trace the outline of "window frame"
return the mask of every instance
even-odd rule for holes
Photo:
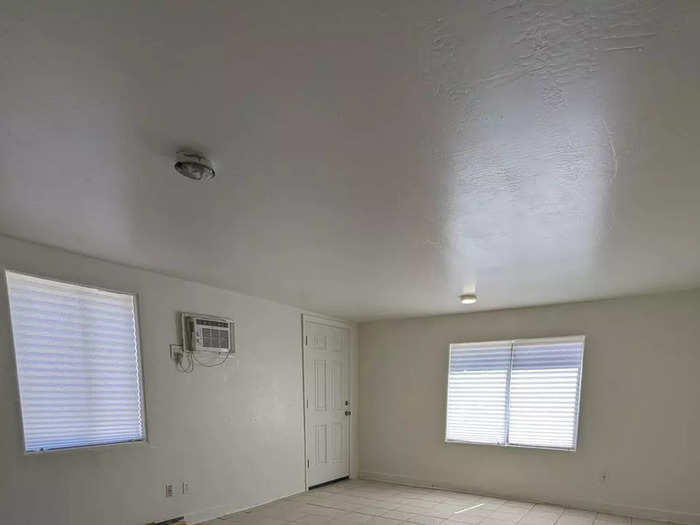
[[[4,287],[7,309],[7,317],[16,391],[18,418],[20,424],[19,431],[21,438],[22,451],[24,456],[40,455],[129,446],[142,446],[149,443],[148,420],[146,409],[146,400],[141,337],[139,292],[117,290],[81,281],[77,281],[23,271],[7,266],[0,266],[2,273],[2,283]],[[27,450],[24,427],[24,418],[21,401],[19,373],[12,321],[12,309],[8,281],[7,283],[7,272],[38,279],[111,293],[130,296],[133,301],[137,363],[138,383],[140,391],[140,406],[142,417],[142,425],[143,435],[141,439],[109,443],[104,443],[65,447],[42,450]]]
[[[463,343],[449,343],[447,369],[447,376],[445,386],[444,434],[444,443],[449,444],[492,446],[502,448],[516,448],[566,452],[573,452],[577,451],[580,423],[582,379],[586,335],[574,335],[572,336],[562,336],[535,338],[527,338],[496,340],[491,340]],[[519,344],[535,344],[539,343],[580,342],[582,346],[581,353],[581,362],[578,377],[576,403],[576,414],[574,428],[573,443],[572,447],[559,447],[517,444],[512,444],[508,442],[509,434],[508,430],[510,423],[510,386],[513,363],[514,347]],[[447,427],[451,361],[453,345],[463,347],[468,346],[501,345],[510,344],[511,350],[511,357],[506,380],[506,404],[504,413],[505,425],[505,443],[492,443],[451,439],[447,439]]]

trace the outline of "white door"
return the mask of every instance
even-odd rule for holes
[[[350,330],[342,324],[304,315],[303,319],[305,416],[307,475],[307,486],[313,486],[344,477],[349,475],[349,450],[348,446],[350,413],[349,378]]]

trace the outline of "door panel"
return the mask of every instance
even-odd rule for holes
[[[331,426],[331,437],[329,451],[329,457],[331,461],[336,462],[342,461],[344,452],[344,439],[343,426],[339,423],[333,423]]]
[[[349,417],[345,412],[350,410],[349,401],[349,329],[331,324],[324,324],[322,320],[304,318],[304,379],[307,459],[307,484],[311,486],[344,477],[349,475],[349,452],[348,448],[349,424]]]
[[[315,450],[316,450],[315,459],[316,463],[320,465],[327,463],[327,425],[315,425],[315,431],[316,429],[315,436],[316,443]]]
[[[332,409],[338,411],[345,410],[345,402],[347,398],[343,387],[344,381],[344,367],[342,363],[335,361],[331,362],[330,385],[330,389],[331,405]]]
[[[326,372],[327,368],[325,359],[314,359],[314,368],[315,400],[314,408],[318,411],[325,412],[326,410],[326,401],[327,397],[326,392]]]

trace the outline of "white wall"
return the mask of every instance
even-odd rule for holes
[[[102,525],[136,525],[181,514],[191,515],[193,519],[205,519],[305,490],[301,350],[301,310],[253,297],[105,262],[0,236],[0,266],[30,273],[138,293],[149,442],[145,444],[27,456],[23,455],[15,373],[11,352],[6,293],[3,279],[0,292],[0,522],[9,524]],[[169,344],[177,342],[176,313],[181,310],[228,316],[237,322],[238,356],[221,368],[198,368],[187,376],[176,371],[168,356]],[[190,482],[191,494],[164,499],[163,483]],[[353,473],[357,471],[357,440],[351,445]],[[355,347],[352,366],[357,381]],[[356,382],[351,387],[356,396]]]
[[[700,291],[604,301],[362,324],[359,328],[360,347],[361,477],[465,489],[483,493],[553,502],[648,517],[667,518],[683,522],[700,523]],[[586,334],[578,450],[573,453],[444,443],[446,376],[449,343],[580,334]],[[608,481],[601,482],[601,474],[608,473]]]

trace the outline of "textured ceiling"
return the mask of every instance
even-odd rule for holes
[[[700,286],[700,1],[490,1],[166,2],[36,2],[5,0],[0,13],[0,233],[262,296],[348,319],[412,316],[588,299]],[[217,165],[217,178],[204,186],[177,176],[171,167],[178,146],[200,146]],[[477,289],[478,304],[461,307],[457,295]]]

